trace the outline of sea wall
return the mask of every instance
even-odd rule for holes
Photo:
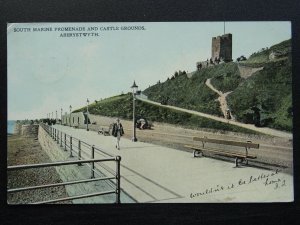
[[[52,139],[46,131],[40,126],[38,134],[38,139],[41,145],[44,150],[48,155],[52,161],[63,161],[76,160],[78,157],[70,157],[70,151],[64,151],[56,141]],[[90,167],[86,164],[79,165],[75,164],[76,165],[59,166],[55,167],[59,175],[63,182],[79,180],[89,179],[91,175]],[[79,184],[67,185],[65,187],[67,192],[69,196],[73,196],[85,194],[98,192],[107,191],[112,189],[110,185],[107,181],[98,181],[92,182]],[[114,203],[116,194],[107,195],[73,200],[73,203]]]
[[[39,125],[37,124],[23,124],[19,122],[16,122],[14,128],[14,134],[21,135],[27,137],[37,137],[38,135]]]
[[[37,137],[38,135],[39,125],[37,124],[34,124],[30,125],[22,125],[21,128],[21,134],[22,136],[31,137]]]
[[[21,134],[21,130],[22,126],[21,124],[17,122],[16,124],[15,122],[14,130],[14,134],[20,135]]]

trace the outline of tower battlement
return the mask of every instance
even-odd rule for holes
[[[212,60],[218,59],[222,59],[226,62],[232,61],[232,34],[228,33],[221,36],[213,37],[212,40]]]

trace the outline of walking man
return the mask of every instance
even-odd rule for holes
[[[120,146],[119,141],[120,143],[121,136],[123,136],[124,132],[122,124],[120,122],[119,117],[116,121],[116,123],[114,123],[112,133],[113,136],[117,138],[117,142],[116,147],[119,151],[120,150]]]

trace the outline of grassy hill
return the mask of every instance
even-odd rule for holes
[[[239,63],[251,67],[264,67],[264,69],[257,72],[249,78],[245,79],[240,76],[237,62],[225,63],[205,68],[195,72],[190,79],[185,72],[175,72],[173,76],[164,82],[159,82],[143,91],[148,98],[154,101],[219,116],[223,116],[219,104],[216,100],[219,96],[205,85],[205,82],[209,77],[213,86],[223,92],[233,91],[227,98],[229,106],[238,121],[246,123],[252,123],[277,129],[291,131],[292,129],[292,76],[291,53],[291,40],[288,40],[253,54],[247,60]],[[141,116],[153,121],[163,122],[195,128],[208,128],[233,131],[249,131],[230,125],[191,115],[190,114],[164,108],[144,102],[137,101],[137,115]],[[132,98],[131,94],[123,94],[125,95],[116,96],[91,104],[88,110],[93,114],[131,119],[132,115]],[[276,54],[274,58],[269,58],[272,53]],[[76,111],[85,111],[84,107]]]
[[[254,131],[242,128],[232,125],[200,117],[187,113],[158,106],[153,104],[147,103],[140,101],[136,101],[136,113],[137,117],[143,117],[153,122],[162,122],[177,125],[188,128],[197,129],[201,128],[214,129],[220,131],[228,131],[248,133],[253,134],[257,134]],[[132,119],[132,94],[129,93],[121,95],[108,98],[89,105],[89,112],[92,114],[113,117],[117,117],[125,119]],[[73,112],[86,111],[86,107],[83,107]]]
[[[169,105],[173,105],[184,108],[214,115],[221,116],[222,114],[220,109],[219,102],[215,101],[218,97],[218,95],[205,85],[205,81],[209,78],[215,77],[226,76],[231,77],[232,74],[236,74],[237,66],[233,63],[226,64],[221,64],[213,67],[209,67],[195,72],[191,78],[189,78],[183,73],[178,73],[177,77],[176,74],[166,81],[162,83],[158,83],[150,87],[143,91],[144,94],[148,96],[151,100],[159,102],[163,102],[165,99],[165,103]],[[231,83],[226,86],[226,88],[235,86],[239,84]]]
[[[244,80],[240,75],[240,74],[237,63],[231,62],[229,63],[217,65],[214,67],[212,79],[211,78],[211,83],[216,89],[221,91],[224,93],[231,91],[232,91],[238,87]]]
[[[292,129],[292,76],[291,53],[291,40],[287,40],[271,47],[252,54],[249,59],[239,63],[250,67],[264,67],[264,69],[255,73],[252,77],[245,79],[240,76],[237,62],[221,64],[196,71],[190,80],[184,73],[177,73],[170,79],[162,83],[158,83],[146,89],[144,92],[150,99],[159,102],[164,102],[167,104],[211,114],[219,116],[222,116],[219,106],[219,102],[215,101],[218,95],[209,89],[205,84],[206,78],[211,78],[211,83],[215,88],[224,92],[233,91],[227,98],[230,108],[236,116],[237,120],[246,123],[256,123],[257,125],[266,126],[277,129],[291,131]],[[270,58],[270,54],[274,54],[275,58]],[[255,114],[258,109],[259,117]]]
[[[260,112],[261,125],[282,130],[292,131],[292,67],[290,59],[280,61],[272,62],[265,64],[264,69],[258,72],[244,82],[228,96],[228,104],[239,121],[250,123],[254,123],[253,118],[253,108],[258,108]]]
[[[279,54],[279,59],[288,58],[286,57],[291,57],[291,39],[289,39],[278,44],[274,45],[269,48],[264,48],[259,51],[252,54],[249,58],[249,59],[244,62],[244,63],[249,64],[257,64],[256,66],[263,63],[264,64],[269,62],[272,61],[269,57],[272,52],[275,52]]]
[[[263,70],[256,72],[253,76],[242,82],[240,84],[228,97],[228,104],[239,121],[251,123],[255,123],[255,118],[253,118],[254,109],[258,110],[260,114],[260,125],[283,130],[292,131],[292,69],[291,46],[291,40],[286,40],[269,48],[262,50],[251,55],[248,60],[242,62],[243,65],[254,67],[264,66]],[[276,58],[270,58],[270,54],[275,54]]]

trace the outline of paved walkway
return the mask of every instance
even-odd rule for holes
[[[281,172],[265,170],[250,167],[234,168],[234,163],[226,162],[208,158],[193,158],[191,153],[176,150],[169,148],[141,142],[133,142],[124,138],[121,141],[121,149],[119,152],[115,147],[115,138],[111,136],[104,136],[92,131],[88,132],[82,129],[76,129],[64,126],[56,125],[54,127],[86,142],[102,148],[111,154],[122,156],[121,165],[121,185],[122,189],[138,202],[148,203],[153,202],[257,202],[266,202],[289,201],[293,201],[293,181],[292,176]],[[102,157],[99,153],[95,157]],[[110,165],[113,169],[115,165]]]

